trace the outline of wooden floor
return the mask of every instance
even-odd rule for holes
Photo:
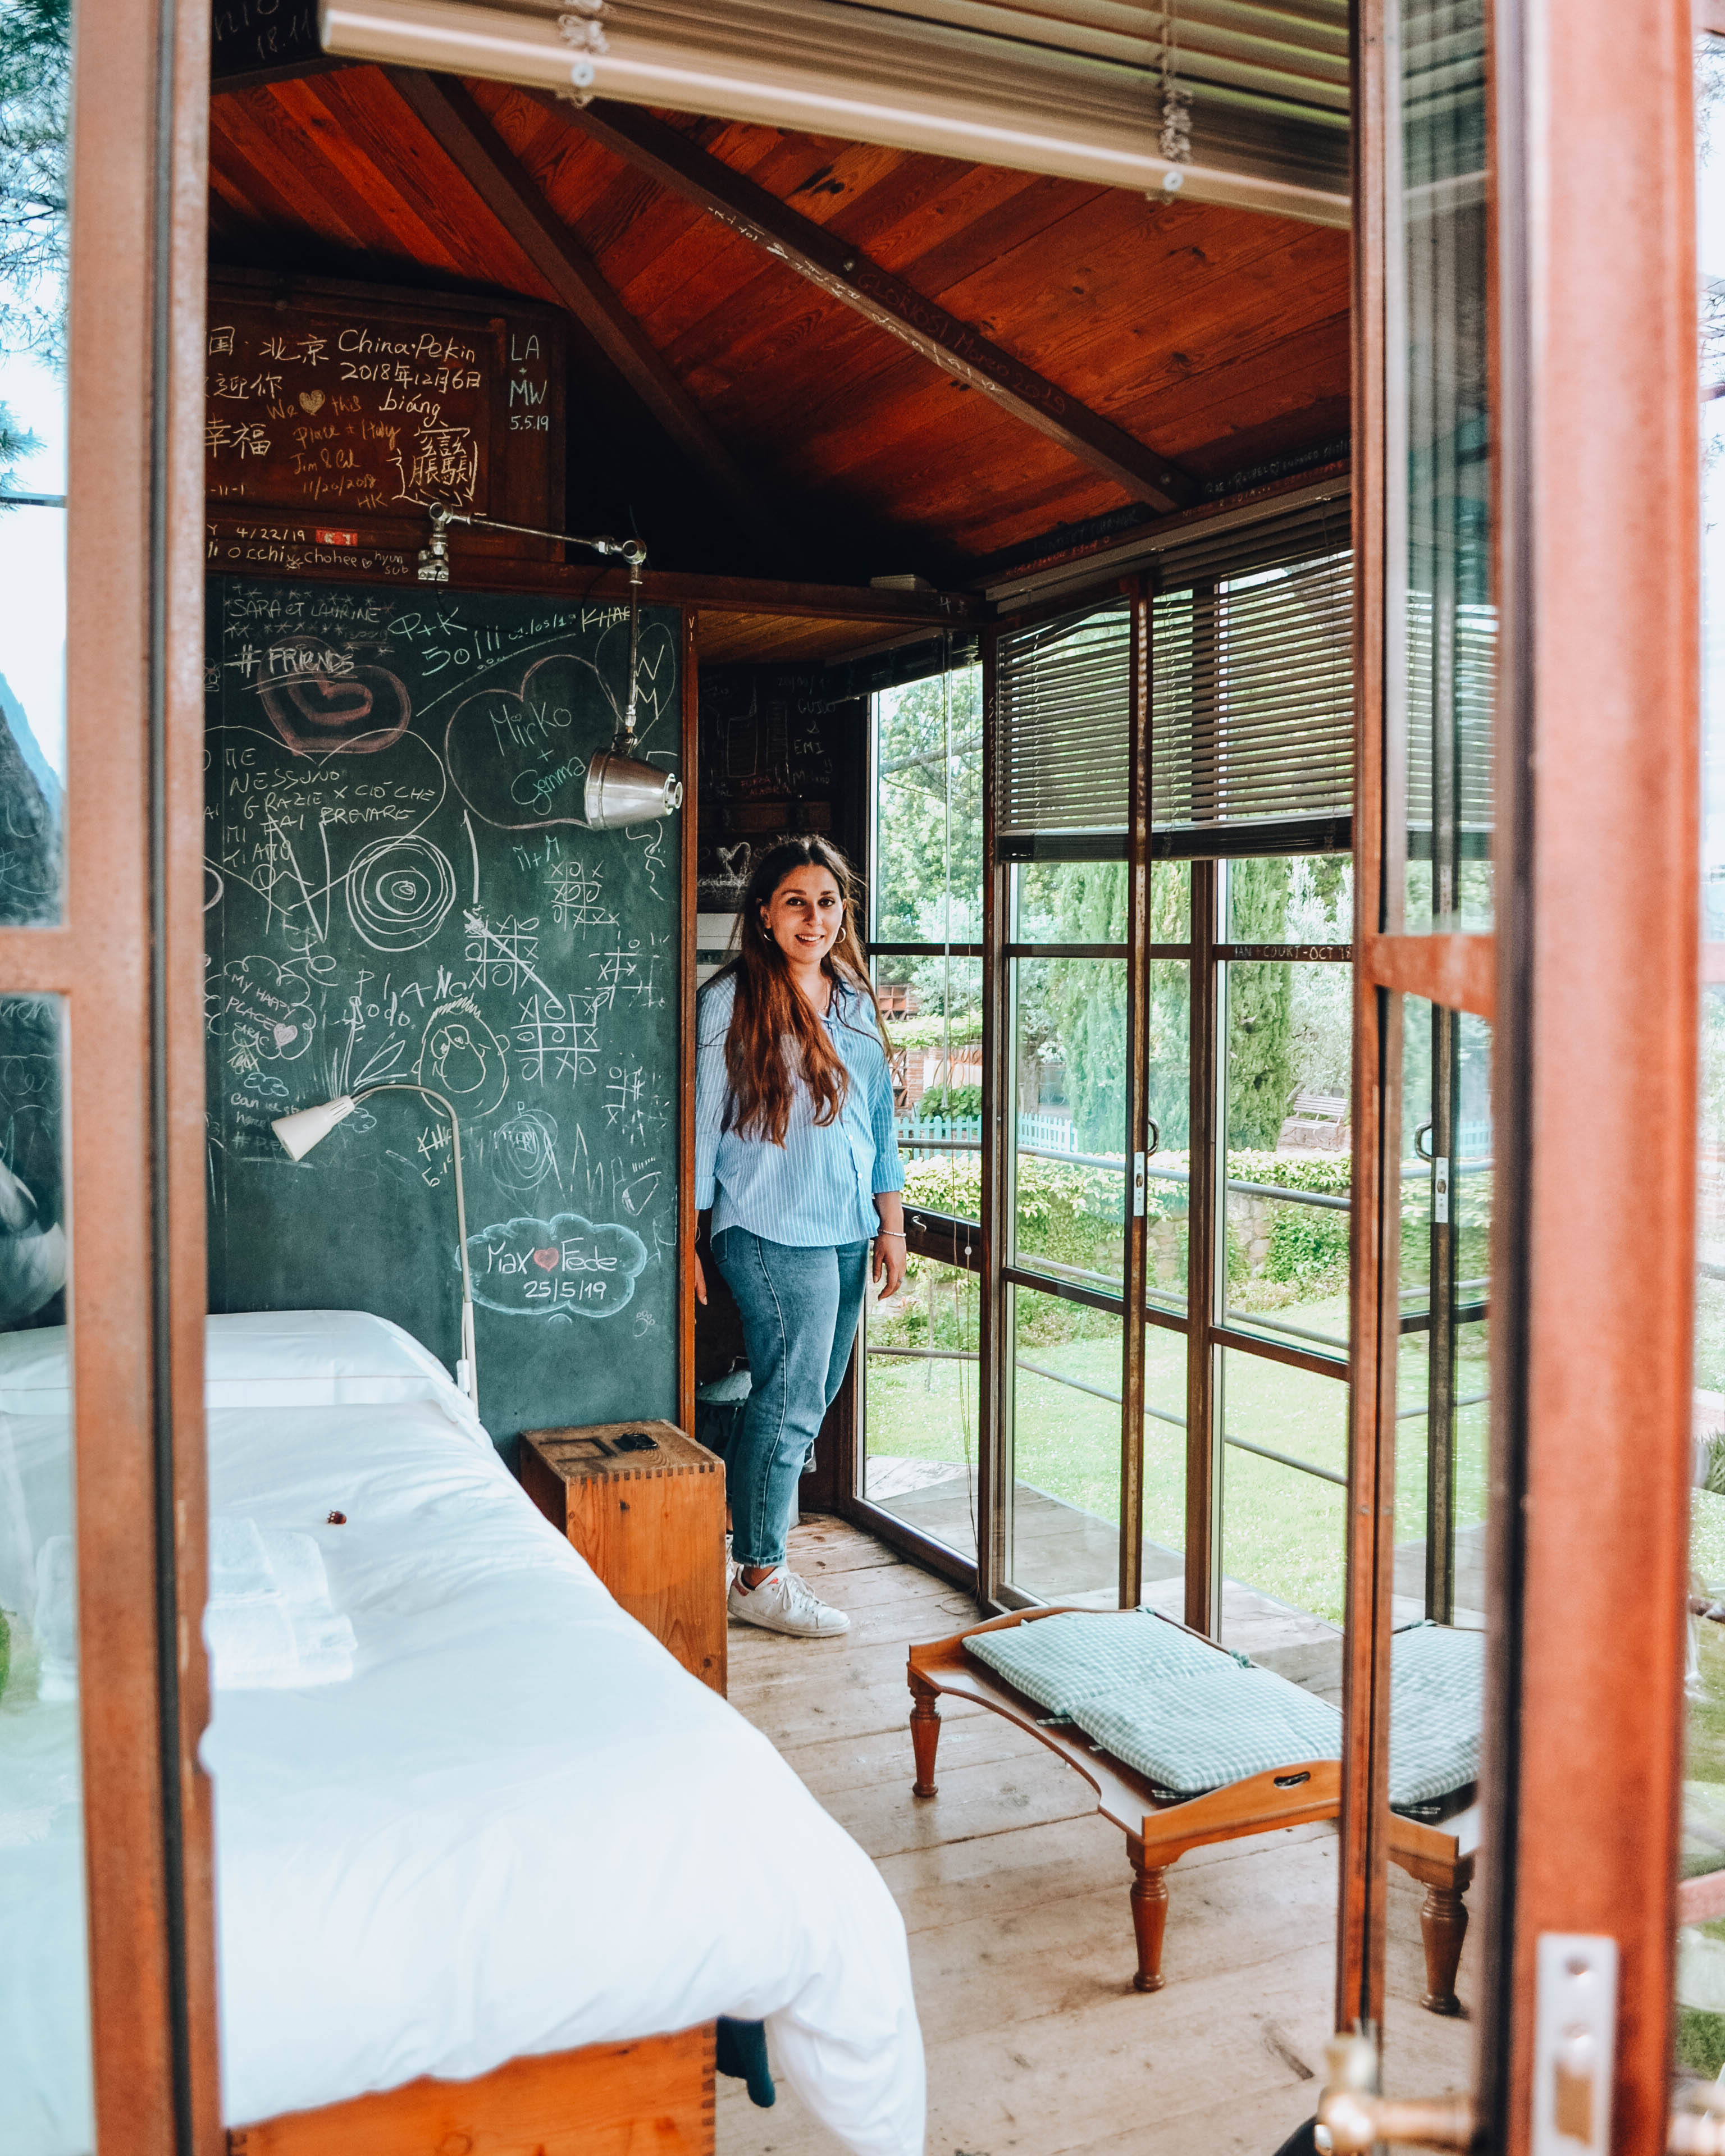
[[[793,1533],[791,1563],[853,1619],[850,1634],[829,1641],[799,1641],[732,1624],[730,1698],[776,1744],[826,1808],[875,1860],[905,1916],[929,2066],[929,2156],[1269,2156],[1313,2107],[1331,2021],[1337,1841],[1327,1825],[1194,1851],[1171,1874],[1165,1990],[1148,1998],[1135,1994],[1124,1837],[1090,1810],[1088,1787],[1034,1741],[983,1712],[946,1701],[937,1799],[913,1799],[904,1671],[906,1644],[958,1630],[977,1614],[968,1598],[846,1524],[814,1517]],[[1423,2012],[1417,1890],[1392,1872],[1385,2085],[1397,2092],[1431,2094],[1467,2085],[1471,2030]],[[738,2082],[720,2082],[719,2156],[829,2156],[839,2147],[783,2089],[773,2110],[755,2109]],[[1461,1966],[1461,1996],[1471,1998],[1476,1941],[1471,1938]]]

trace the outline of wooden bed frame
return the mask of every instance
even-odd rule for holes
[[[709,2022],[680,2033],[511,2061],[489,2074],[464,2083],[422,2078],[402,2087],[228,2130],[228,2156],[713,2156],[715,2147],[715,2024]]]
[[[1125,1833],[1133,1874],[1129,1901],[1138,1953],[1134,1988],[1147,1994],[1163,1988],[1162,1953],[1168,1901],[1165,1870],[1195,1846],[1337,1816],[1340,1801],[1340,1766],[1335,1760],[1295,1762],[1187,1800],[1158,1797],[1147,1779],[1106,1753],[1074,1726],[1049,1724],[1038,1705],[963,1650],[966,1639],[1060,1614],[1132,1614],[1047,1608],[1001,1616],[942,1640],[910,1648],[908,1667],[916,1797],[932,1799],[941,1722],[937,1700],[942,1693],[982,1705],[1027,1732],[1075,1768],[1096,1791],[1097,1810]],[[1393,1861],[1428,1888],[1420,1917],[1428,1985],[1421,2005],[1440,2015],[1461,2012],[1454,1986],[1469,1919],[1463,1897],[1473,1877],[1475,1858],[1460,1848],[1459,1819],[1435,1826],[1392,1814],[1389,1851]]]

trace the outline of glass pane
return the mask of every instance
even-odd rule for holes
[[[1487,371],[1485,33],[1483,0],[1401,0],[1401,170],[1389,194],[1399,232],[1393,235],[1391,334],[1400,345],[1389,369],[1404,401],[1392,403],[1391,429],[1401,440],[1391,456],[1385,762],[1387,828],[1405,843],[1404,863],[1388,865],[1389,929],[1424,933],[1491,928],[1491,731],[1497,624],[1490,598],[1490,420]]]
[[[64,752],[66,393],[64,367],[67,114],[69,90],[69,8],[53,7],[9,11],[0,106],[7,201],[5,267],[0,274],[0,494],[17,505],[0,509],[0,926],[54,925],[61,916]]]
[[[1146,1300],[1153,1305],[1183,1315],[1186,1310],[1189,1243],[1190,964],[1187,960],[1173,959],[1152,962],[1147,1106],[1153,1128],[1144,1135],[1149,1154],[1146,1202],[1147,1228]]]
[[[1255,961],[1232,963],[1221,970],[1226,1033],[1227,1250],[1224,1278],[1226,1320],[1231,1326],[1343,1356],[1348,1343],[1352,1048],[1351,966],[1343,962]],[[1228,880],[1236,911],[1245,886],[1253,907],[1271,911],[1264,893],[1281,894],[1292,882],[1291,863],[1274,860],[1234,863]]]
[[[1235,942],[1285,942],[1298,944],[1348,944],[1353,938],[1353,862],[1346,854],[1324,854],[1245,860],[1223,865],[1226,880],[1225,940]]]
[[[875,961],[877,990],[886,1010],[898,1108],[897,1132],[906,1173],[906,1204],[977,1221],[980,1215],[982,1039],[982,962],[935,955],[881,957]]]
[[[1186,1476],[1186,1434],[1187,1340],[1184,1333],[1154,1325],[1147,1327],[1142,1502],[1142,1604],[1183,1621]]]
[[[978,1275],[911,1255],[901,1291],[889,1301],[870,1301],[865,1312],[863,1480],[861,1495],[974,1563],[976,1556],[976,1481],[979,1286]]]
[[[1120,1317],[1046,1294],[1015,1287],[1010,1291],[1012,1358],[1009,1374],[1011,1487],[1010,1576],[1014,1585],[1045,1601],[1084,1601],[1112,1608],[1118,1598],[1122,1337]]]
[[[1191,862],[1184,860],[1153,862],[1151,872],[1151,941],[1157,944],[1189,944],[1191,932]]]
[[[1224,1430],[1222,1638],[1226,1645],[1338,1702],[1340,1695],[1342,1627],[1345,1599],[1348,1388],[1345,1383],[1242,1351],[1222,1353],[1219,1406]]]
[[[872,700],[875,790],[873,859],[874,941],[884,942],[980,942],[982,934],[982,760],[980,666],[973,665],[877,694]]]
[[[1480,1902],[1468,1882],[1478,1840],[1477,1781],[1484,1686],[1491,1373],[1490,1250],[1494,1163],[1490,1112],[1491,1029],[1477,1019],[1408,997],[1402,998],[1403,1086],[1399,1235],[1401,1333],[1397,1342],[1389,1789],[1391,1812],[1428,1827],[1466,1907]],[[1471,2062],[1460,2020],[1476,1996],[1473,1965],[1450,1926],[1422,1911],[1419,1891],[1397,1866],[1398,1832],[1392,1827],[1389,1917],[1390,2012],[1405,2018],[1386,2051],[1395,2092],[1468,2086]],[[1449,2001],[1440,2020],[1412,2005],[1426,1996]]]
[[[1011,872],[1009,941],[1030,943],[1127,944],[1127,870],[1124,861],[1098,862],[1036,862],[1015,865]],[[1173,914],[1183,923],[1173,940],[1187,941],[1183,908]],[[1156,875],[1174,883],[1164,870]]]
[[[1126,968],[1123,960],[1034,960],[1012,962],[1013,1137],[1008,1169],[1012,1263],[1106,1290],[1117,1291],[1123,1277],[1126,1183]]]
[[[75,1587],[73,1563],[74,1472],[65,1322],[66,1223],[63,1115],[63,1005],[54,997],[0,998],[0,1332],[13,1336],[3,1359],[9,1382],[0,1399],[0,1907],[5,1910],[6,1951],[0,1958],[0,2069],[7,2150],[24,2156],[54,2156],[93,2146],[94,2131],[87,1994]]]

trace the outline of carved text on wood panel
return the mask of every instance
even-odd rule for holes
[[[291,507],[400,515],[434,498],[480,514],[486,511],[492,438],[500,398],[507,403],[510,429],[547,428],[548,375],[536,336],[506,337],[501,321],[417,323],[394,312],[371,316],[313,301],[285,310],[267,300],[213,297],[208,341],[206,463],[208,497]]]

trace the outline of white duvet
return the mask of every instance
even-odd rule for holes
[[[213,1409],[209,1419],[213,1507],[316,1535],[358,1642],[355,1676],[313,1691],[218,1693],[203,1756],[215,1780],[224,2116],[234,2125],[399,2085],[421,2074],[465,2080],[515,2056],[679,2030],[721,2014],[766,2020],[775,2069],[858,2156],[922,2156],[924,2071],[901,1920],[877,1871],[760,1735],[622,1612],[566,1542],[536,1513],[480,1434],[434,1400],[386,1405]],[[70,1794],[74,1709],[28,1706],[0,1735],[0,2148],[30,2156],[84,2156],[92,2144],[77,1928],[78,1813]],[[13,1417],[14,1455],[28,1459],[29,1429]]]

